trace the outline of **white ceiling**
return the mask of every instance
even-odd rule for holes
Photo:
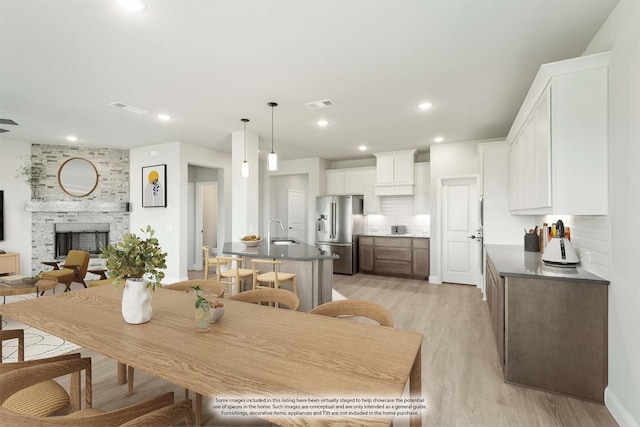
[[[579,56],[619,0],[564,0],[278,1],[146,0],[147,10],[142,14],[128,13],[111,0],[0,0],[0,118],[14,119],[20,126],[0,126],[11,131],[3,138],[46,144],[66,144],[65,135],[78,135],[77,145],[125,148],[180,141],[231,152],[231,132],[242,129],[241,117],[249,118],[248,130],[259,134],[261,151],[271,151],[271,111],[266,102],[275,101],[281,105],[274,110],[275,151],[284,159],[319,157],[335,160],[363,158],[373,152],[409,148],[427,151],[435,136],[442,135],[446,142],[504,138],[541,64]],[[148,116],[132,114],[107,105],[116,100],[151,112]],[[331,98],[337,105],[321,110],[309,110],[304,103]],[[154,118],[159,111],[169,113],[174,119],[166,124]],[[418,111],[417,104],[428,100],[435,105],[429,112]],[[315,123],[323,117],[330,125],[320,129]],[[369,146],[369,154],[358,151],[360,143]]]

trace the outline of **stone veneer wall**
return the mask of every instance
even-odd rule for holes
[[[51,269],[40,262],[54,260],[55,251],[54,244],[54,223],[110,223],[110,244],[119,241],[125,233],[129,231],[129,214],[124,207],[129,200],[129,150],[106,148],[61,146],[32,144],[32,158],[42,159],[46,165],[46,177],[37,189],[38,196],[44,201],[45,208],[32,210],[32,273]],[[74,197],[67,194],[60,188],[57,177],[59,167],[71,157],[79,157],[91,161],[98,171],[98,183],[96,189],[87,197]],[[91,211],[94,203],[98,206],[106,201],[121,207],[103,212]],[[65,203],[58,206],[64,206],[64,210],[55,208],[57,202],[73,202],[73,204]],[[92,260],[91,265],[95,267],[101,265],[101,260]]]

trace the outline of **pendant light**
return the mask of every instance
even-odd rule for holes
[[[274,147],[273,126],[273,108],[279,105],[274,102],[269,102],[267,105],[271,107],[272,117],[272,147],[271,151],[268,155],[267,164],[267,171],[278,171],[278,162],[277,155],[274,151]]]
[[[247,135],[246,124],[251,120],[244,118],[240,120],[244,123],[244,160],[241,165],[241,176],[244,177],[248,177],[249,175],[249,165],[246,158],[247,154]]]

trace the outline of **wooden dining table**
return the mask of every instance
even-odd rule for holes
[[[150,322],[138,325],[126,324],[121,315],[122,290],[109,286],[101,286],[0,306],[0,314],[34,327],[212,399],[249,397],[256,398],[307,397],[328,399],[349,397],[364,398],[371,397],[401,399],[408,380],[411,399],[421,399],[421,334],[414,332],[223,299],[225,306],[225,315],[206,332],[197,332],[194,323],[194,298],[192,294],[159,288],[152,295],[153,316]],[[263,417],[280,425],[323,425],[323,418],[311,414],[294,416],[269,414]],[[392,416],[364,416],[360,413],[353,417],[346,413],[331,420],[359,425],[390,425]],[[421,410],[410,417],[411,426],[421,426]]]

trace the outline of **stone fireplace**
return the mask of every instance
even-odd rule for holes
[[[109,243],[109,239],[110,223],[59,223],[54,224],[55,260],[65,259],[70,250],[77,250],[89,252],[92,258],[96,258],[101,252],[102,248],[106,248]]]
[[[51,269],[40,262],[64,259],[69,249],[78,249],[85,250],[91,253],[90,268],[103,268],[104,260],[98,258],[101,243],[105,246],[120,241],[125,233],[129,232],[129,213],[124,202],[92,202],[88,201],[68,202],[42,202],[32,201],[27,203],[27,211],[32,212],[32,268],[34,272],[45,271]],[[79,247],[69,247],[69,245],[82,245]]]
[[[98,257],[101,247],[118,242],[129,230],[129,151],[124,149],[73,146],[60,146],[33,144],[31,148],[31,157],[42,160],[46,166],[46,178],[40,183],[38,192],[43,199],[27,201],[26,211],[31,213],[32,225],[32,255],[31,264],[32,274],[52,269],[41,262],[63,259],[70,249],[86,250],[91,253],[90,268],[103,268],[105,260]],[[88,160],[95,166],[99,176],[97,186],[91,194],[85,197],[74,197],[64,192],[60,186],[57,177],[60,166],[72,156]]]

